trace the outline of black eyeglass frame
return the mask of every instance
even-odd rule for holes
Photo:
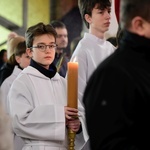
[[[50,45],[43,44],[39,44],[35,46],[30,47],[30,49],[36,48],[43,52],[46,51],[47,47],[51,50],[56,50],[56,49],[58,45],[55,43],[53,44],[48,44]]]

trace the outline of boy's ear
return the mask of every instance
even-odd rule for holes
[[[31,59],[32,55],[32,50],[29,48],[27,48],[26,51],[27,54]]]
[[[84,17],[86,21],[90,24],[91,22],[91,16],[87,14],[86,13]]]
[[[20,64],[20,56],[15,56],[15,59],[18,64]]]
[[[131,23],[132,29],[133,31],[134,29],[134,32],[141,36],[144,36],[146,31],[145,25],[146,21],[142,18],[138,16],[134,18],[133,19]]]

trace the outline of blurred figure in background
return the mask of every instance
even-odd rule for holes
[[[56,42],[57,46],[56,50],[55,55],[54,63],[56,67],[59,74],[63,77],[67,76],[66,75],[67,69],[67,64],[69,60],[69,59],[66,52],[64,52],[64,49],[67,47],[68,43],[68,34],[65,24],[63,22],[56,20],[55,20],[51,22],[51,24],[57,33]]]
[[[16,46],[17,46],[19,42],[21,42],[25,41],[25,38],[22,36],[20,36],[16,34],[13,32],[14,33],[10,33],[8,36],[7,45],[7,55],[8,59],[6,63],[3,66],[0,71],[0,87],[1,85],[6,78],[11,75],[14,69],[15,65],[17,65],[17,63],[15,59],[15,57],[14,50]]]
[[[22,36],[20,36],[14,32],[12,32],[8,35],[7,44],[7,55],[8,59],[7,61],[3,66],[0,71],[0,90],[2,90],[2,100],[4,101],[2,101],[6,112],[8,112],[7,109],[7,94],[13,81],[19,73],[19,72],[16,71],[17,67],[14,66],[18,66],[18,62],[16,61],[15,50],[18,44],[18,43],[23,42],[25,42],[25,38]],[[18,138],[20,137],[14,136],[14,143],[19,143],[16,145],[19,147],[15,147],[15,150],[20,150],[22,147],[23,143],[22,139]],[[1,89],[2,84],[5,80],[6,80],[6,81]],[[15,145],[17,144],[13,144]]]
[[[70,51],[70,47],[71,41],[75,38],[80,36],[83,28],[83,24],[81,16],[78,5],[78,0],[61,0],[60,3],[62,6],[62,8],[65,8],[67,10],[68,7],[69,9],[65,15],[64,14],[62,18],[60,18],[60,22],[61,20],[66,26],[68,33],[68,44],[66,49],[65,50],[65,51],[70,58],[71,56]],[[70,4],[70,8],[69,6]]]
[[[11,75],[6,78],[1,85],[0,89],[1,91],[2,97],[1,97],[3,105],[7,113],[9,114],[8,105],[7,96],[11,87],[11,86],[13,82],[22,70],[30,64],[30,57],[27,55],[26,50],[26,46],[25,41],[18,43],[18,46],[17,44],[15,48],[14,46],[14,54],[15,60],[13,61],[16,61],[16,64]],[[17,150],[21,150],[24,144],[23,140],[19,137],[14,134],[14,149]]]
[[[3,65],[3,64],[7,62],[7,50],[6,49],[2,49],[0,52],[0,70],[1,68]]]
[[[30,57],[27,55],[26,50],[26,45],[24,40],[23,42],[17,43],[19,44],[15,47],[14,48],[14,53],[16,64],[11,75],[6,78],[1,85],[0,90],[1,88],[2,93],[1,91],[2,95],[2,102],[3,102],[6,109],[6,113],[7,111],[7,96],[10,88],[12,84],[12,83],[21,71],[30,64]]]

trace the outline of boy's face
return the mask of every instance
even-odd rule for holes
[[[49,69],[49,65],[53,62],[55,54],[55,48],[51,48],[54,46],[52,45],[56,45],[55,43],[55,39],[53,35],[46,34],[42,35],[35,37],[33,43],[32,47],[36,47],[31,49],[33,50],[31,52],[30,49],[27,49],[27,52],[30,57],[32,57],[32,59],[38,63],[43,67],[47,69]],[[41,45],[50,45],[45,47],[47,48],[44,50],[43,48],[43,51],[40,47]],[[37,47],[38,45],[39,47]]]
[[[86,19],[86,20],[89,24],[89,27],[90,31],[96,34],[96,33],[99,34],[99,33],[103,34],[107,31],[108,31],[110,24],[110,17],[111,9],[109,6],[107,9],[101,10],[96,7],[99,5],[95,5],[95,7],[93,8],[91,16],[90,17],[87,13],[86,16],[87,14]]]
[[[24,53],[20,56],[15,56],[16,61],[17,61],[21,68],[23,68],[23,69],[27,67],[30,63],[30,57],[26,54],[28,53]]]

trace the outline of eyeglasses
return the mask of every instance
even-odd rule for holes
[[[51,50],[56,50],[57,46],[57,44],[53,44],[47,45],[43,44],[39,44],[36,46],[30,47],[32,50],[32,48],[36,48],[43,52],[47,49],[47,47]]]

